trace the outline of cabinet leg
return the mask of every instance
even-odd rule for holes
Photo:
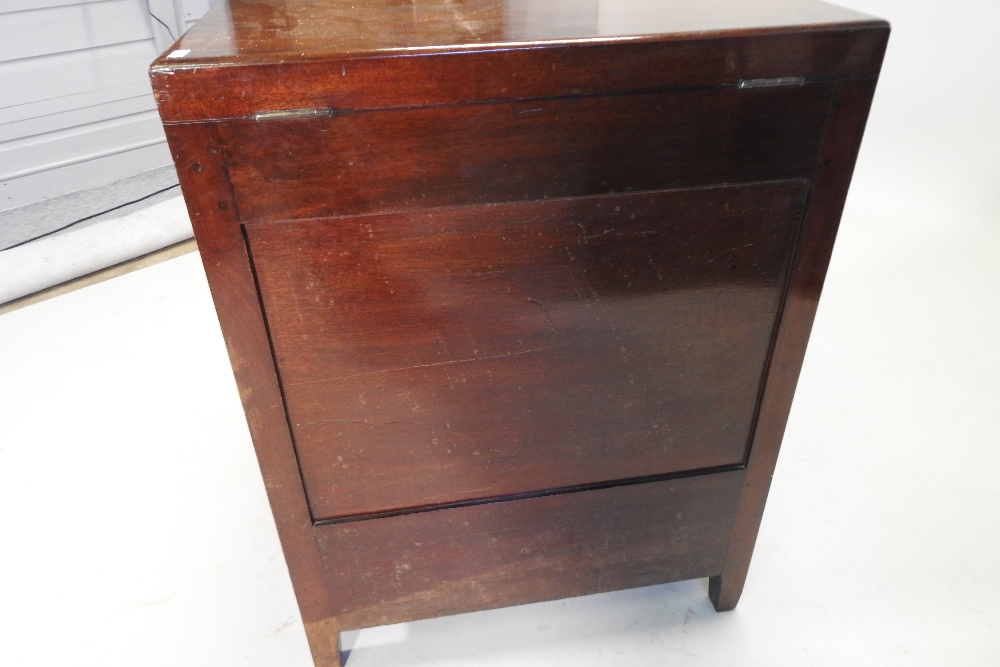
[[[709,582],[709,597],[716,611],[721,612],[730,611],[735,608],[741,596],[746,578],[746,571],[740,577],[738,573],[725,573],[721,575],[710,577]]]
[[[313,658],[316,667],[343,667],[340,646],[340,634],[336,619],[326,619],[321,621],[306,623],[305,628],[309,645]]]

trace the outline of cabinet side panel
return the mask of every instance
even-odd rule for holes
[[[711,583],[711,595],[717,610],[732,609],[737,604],[745,581],[784,431],[840,220],[876,84],[875,80],[840,82],[835,93],[813,189],[806,210],[785,304],[763,394],[758,421],[752,442],[745,485],[741,498],[725,568]]]
[[[356,628],[635,587],[706,576],[721,569],[743,474],[743,470],[665,481],[324,526],[317,528],[340,628]]]
[[[175,162],[244,407],[270,502],[300,608],[307,627],[330,616],[330,608],[313,529],[286,420],[285,411],[246,247],[220,152],[215,145],[210,129],[203,124],[166,127],[168,140]]]

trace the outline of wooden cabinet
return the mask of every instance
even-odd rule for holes
[[[595,2],[555,3],[494,0],[387,2],[236,0],[211,12],[151,68],[154,89],[184,190],[316,663],[339,665],[339,630],[690,578],[710,577],[710,594],[718,610],[732,609],[739,597],[888,35],[885,22],[811,0]]]

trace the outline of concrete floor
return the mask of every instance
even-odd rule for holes
[[[712,665],[997,665],[1000,652],[1000,520],[1000,346],[1000,265],[995,260],[1000,228],[988,222],[881,210],[873,199],[848,209],[798,392],[743,601],[734,613],[715,614],[702,580],[381,628],[344,635],[350,667],[441,665],[579,666]],[[154,667],[309,666],[303,633],[198,255],[190,254],[0,316],[0,527],[0,665],[35,666]]]
[[[170,165],[146,171],[100,186],[69,193],[16,208],[0,210],[0,250],[29,242],[34,239],[57,234],[62,234],[100,223],[105,220],[118,219],[180,194],[176,172],[174,166]]]
[[[86,221],[62,231],[4,250],[0,251],[0,305],[31,295],[190,239],[193,233],[184,202],[175,188],[145,201],[146,207],[126,211],[127,207]]]

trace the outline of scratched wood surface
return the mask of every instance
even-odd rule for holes
[[[241,215],[245,222],[402,210],[454,204],[497,202],[701,185],[809,177],[815,167],[822,130],[829,107],[832,87],[826,83],[745,90],[723,88],[643,94],[369,112],[309,120],[225,123],[219,130]]]
[[[806,192],[804,181],[785,182],[446,209],[432,212],[251,225],[247,231],[312,511],[319,520],[743,463],[764,366]]]
[[[877,22],[869,25],[834,26],[813,32],[790,28],[786,32],[762,31],[700,35],[661,41],[592,40],[578,45],[552,43],[533,47],[463,52],[459,59],[450,51],[379,56],[305,60],[295,64],[295,77],[288,77],[288,64],[277,58],[253,62],[235,61],[186,63],[182,60],[160,59],[151,71],[159,112],[165,124],[249,118],[258,111],[307,108],[330,108],[336,110],[379,109],[478,102],[508,101],[703,86],[737,85],[744,80],[798,75],[813,81],[877,76],[888,33],[887,25]],[[234,90],[239,94],[219,95],[219,90]]]
[[[367,0],[311,0],[307,2],[233,0],[226,9],[217,8],[185,34],[176,47],[192,51],[184,59],[250,61],[283,58],[307,59],[340,55],[368,55],[503,45],[510,47],[551,42],[654,38],[663,35],[790,27],[871,24],[875,17],[827,3],[796,0],[580,0],[571,3],[558,0],[406,0]]]
[[[824,133],[823,149],[803,222],[803,226],[769,370],[748,462],[745,486],[740,498],[725,569],[710,581],[710,597],[719,611],[733,610],[742,594],[794,393],[833,249],[835,239],[876,85],[876,80],[844,81],[838,85],[830,118]]]
[[[222,160],[209,124],[166,127],[166,133],[196,237],[197,243],[220,322],[277,529],[301,614],[318,665],[339,667],[340,659],[335,637],[325,630],[333,613],[314,534],[313,522],[303,488],[262,312],[244,238]]]
[[[719,474],[445,510],[317,527],[317,536],[338,618],[346,629],[364,627],[707,576],[722,566],[734,509],[743,482],[743,470]]]
[[[889,30],[883,20],[813,0],[601,0],[556,1],[472,0],[461,3],[438,0],[352,2],[348,0],[233,0],[215,7],[150,69],[160,114],[165,122],[245,118],[260,110],[329,107],[336,109],[369,109],[604,93],[708,85],[735,85],[746,79],[793,76],[816,80],[877,75]]]

